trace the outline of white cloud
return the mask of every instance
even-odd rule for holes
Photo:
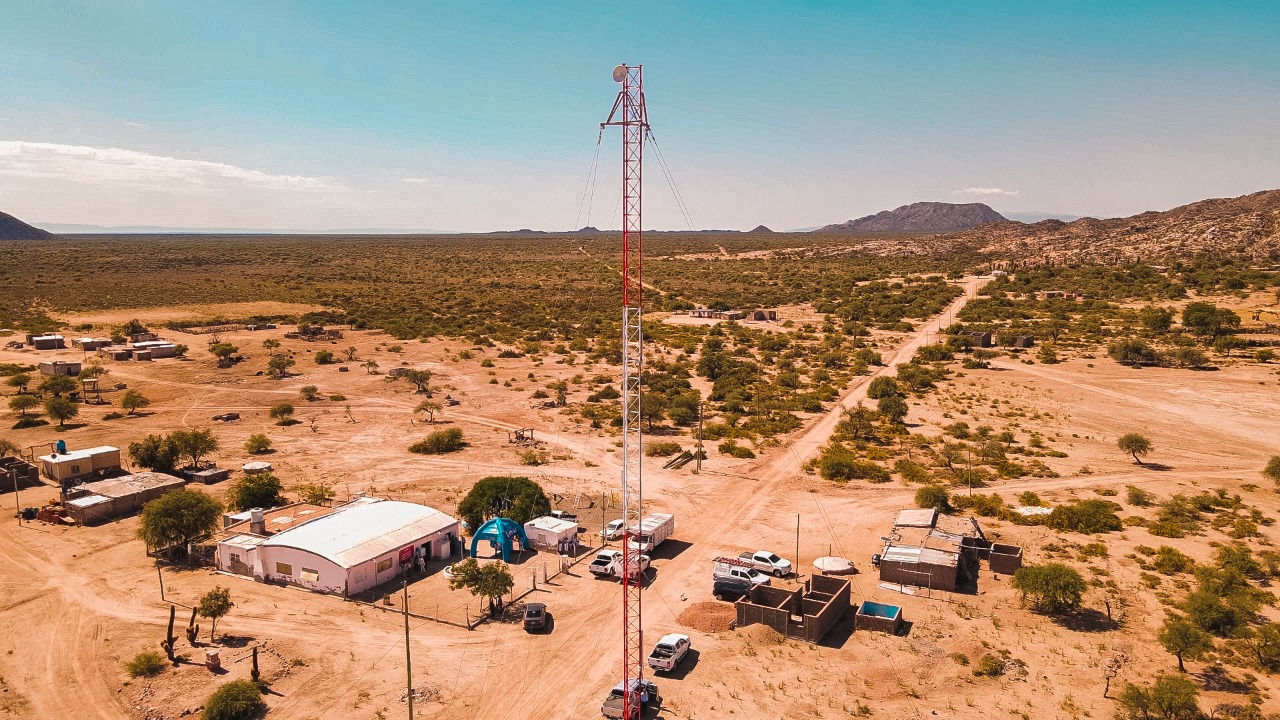
[[[130,127],[137,128],[146,129],[150,126],[144,123],[133,121],[129,121],[124,124]]]
[[[953,195],[997,196],[1015,196],[1020,193],[1016,190],[1006,190],[999,188],[992,188],[972,187],[953,191]]]
[[[287,191],[328,191],[345,189],[336,178],[274,174],[217,162],[183,159],[118,148],[106,148],[48,143],[0,140],[0,176],[30,179],[56,179],[87,183],[116,184],[175,191],[208,190],[240,187]]]

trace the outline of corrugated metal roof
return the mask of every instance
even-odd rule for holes
[[[275,535],[262,543],[263,547],[276,546],[294,548],[319,555],[344,568],[351,568],[452,526],[457,520],[435,509],[422,505],[398,501],[361,499],[339,509],[333,513],[310,521]]]
[[[77,498],[66,501],[66,505],[82,508],[104,503],[110,502],[110,498],[95,494]]]
[[[162,473],[143,471],[129,475],[83,484],[76,489],[112,498],[122,498],[156,488],[172,486],[185,486],[185,480],[174,476]]]
[[[882,555],[882,561],[909,563],[916,563],[932,565],[953,567],[958,565],[958,558],[957,554],[930,548],[924,548],[916,546],[903,546],[896,545],[886,548]]]
[[[910,546],[891,546],[886,548],[882,555],[882,561],[903,562],[915,563],[919,561],[922,548]]]

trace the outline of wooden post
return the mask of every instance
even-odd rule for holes
[[[703,403],[700,399],[698,407],[698,438],[697,453],[695,457],[696,464],[695,469],[695,474],[700,474],[701,464],[703,453]]]
[[[793,569],[793,573],[799,578],[799,554],[800,532],[800,515],[797,513],[796,534],[796,540],[794,560]]]
[[[13,481],[15,505],[16,516],[19,525],[22,526],[22,517],[19,496],[18,474],[16,470],[13,470],[9,473]]]
[[[162,575],[161,568],[159,561],[157,559],[156,566],[157,572],[159,580],[160,592],[161,601],[165,601],[165,595],[164,590],[163,579]]]
[[[405,634],[406,670],[408,693],[408,704],[409,720],[413,720],[413,701],[414,703],[411,664],[411,660],[408,605],[409,599],[407,588],[407,580],[403,580],[403,611]]]

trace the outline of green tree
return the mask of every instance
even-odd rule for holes
[[[210,351],[218,360],[218,367],[228,367],[234,363],[234,357],[239,348],[233,344],[224,342],[219,342],[210,346]]]
[[[442,409],[441,403],[431,400],[424,400],[414,408],[414,413],[426,413],[427,417],[428,424],[434,424],[434,414]]]
[[[944,513],[951,511],[950,497],[949,492],[943,487],[939,485],[926,485],[917,490],[915,497],[915,502],[918,507],[927,509],[932,508]]]
[[[1044,344],[1039,348],[1037,355],[1037,360],[1043,364],[1056,364],[1060,362],[1053,344]]]
[[[1108,355],[1119,364],[1132,366],[1154,363],[1158,360],[1157,353],[1143,341],[1133,338],[1122,338],[1112,342],[1108,347]]]
[[[141,515],[138,536],[152,550],[161,550],[194,542],[210,536],[220,525],[223,506],[208,495],[194,490],[180,489],[171,491],[144,505]]]
[[[170,438],[153,434],[129,445],[128,452],[136,465],[158,472],[171,473],[175,470],[179,455],[178,448]]]
[[[1091,534],[1119,531],[1122,529],[1122,522],[1116,512],[1121,506],[1106,500],[1093,499],[1066,503],[1055,507],[1046,519],[1046,525],[1052,529]]]
[[[44,400],[44,410],[49,418],[58,422],[60,428],[64,428],[66,421],[75,418],[78,414],[78,408],[76,404],[65,398],[57,397],[52,397]]]
[[[269,417],[277,421],[277,425],[287,425],[292,423],[292,419],[295,409],[291,403],[283,402],[275,405],[269,411]]]
[[[1145,329],[1153,333],[1160,334],[1166,333],[1170,330],[1174,316],[1173,311],[1167,309],[1149,305],[1143,308],[1139,313],[1139,320]]]
[[[254,433],[249,436],[245,443],[245,450],[250,454],[260,454],[266,452],[271,448],[272,442],[267,435],[260,433]]]
[[[315,363],[319,365],[331,364],[335,358],[334,354],[330,351],[326,350],[322,350],[315,353],[314,358]]]
[[[1255,351],[1254,356],[1255,360],[1261,363],[1268,363],[1275,359],[1276,355],[1276,351],[1266,348]]]
[[[899,394],[897,382],[893,378],[881,375],[872,379],[868,386],[867,393],[867,398],[877,400]]]
[[[1280,483],[1280,455],[1272,455],[1262,472],[1263,476],[1277,483]]]
[[[521,524],[550,513],[550,502],[541,486],[527,477],[493,476],[477,481],[459,504],[456,511],[474,531],[485,521],[495,517],[504,517]]]
[[[216,630],[216,623],[230,611],[234,604],[231,600],[229,589],[220,586],[216,586],[200,597],[195,610],[200,616],[211,620],[210,635],[210,642],[213,642]]]
[[[502,607],[501,598],[514,588],[514,580],[507,565],[501,562],[492,562],[481,565],[473,557],[452,565],[452,576],[449,581],[449,587],[454,590],[464,588],[470,591],[473,596],[481,596],[489,599],[490,615],[496,615]]]
[[[4,457],[19,456],[21,453],[21,448],[16,444],[6,439],[0,438],[0,458]]]
[[[412,444],[408,451],[420,454],[442,454],[462,450],[466,445],[462,430],[458,428],[448,428],[430,433],[424,440]]]
[[[430,384],[433,375],[429,370],[421,369],[409,369],[402,376],[415,385],[417,393],[425,394],[431,397]]]
[[[908,407],[905,399],[898,395],[890,395],[879,399],[877,403],[877,410],[882,417],[890,423],[895,424],[902,423],[908,413]]]
[[[149,399],[144,396],[138,389],[130,389],[125,392],[121,399],[121,407],[130,415],[134,414],[136,411],[147,407],[151,404]]]
[[[282,482],[270,471],[243,476],[228,489],[227,502],[232,510],[243,511],[258,508],[271,508],[283,505],[288,501],[283,494]]]
[[[1060,563],[1048,563],[1040,566],[1030,565],[1024,566],[1016,571],[1012,580],[1012,587],[1018,590],[1022,595],[1031,597],[1037,610],[1052,614],[1075,609],[1080,605],[1087,586],[1083,577],[1075,569]]]
[[[310,483],[302,485],[296,488],[302,502],[315,505],[324,505],[333,499],[334,495],[332,486],[326,483],[321,482],[319,483]]]
[[[314,385],[305,385],[300,390],[300,394],[303,400],[310,402],[319,399],[320,395],[318,387]]]
[[[1280,624],[1272,623],[1267,623],[1255,629],[1246,629],[1238,634],[1241,644],[1253,657],[1261,669],[1268,673],[1280,670]]]
[[[261,696],[261,690],[251,679],[242,679],[227,683],[218,688],[206,701],[201,716],[201,720],[256,720],[266,713],[267,707]]]
[[[20,372],[9,377],[5,380],[7,385],[16,389],[20,392],[26,392],[28,386],[32,380],[29,374]]]
[[[1182,310],[1182,323],[1185,328],[1196,334],[1215,337],[1226,331],[1240,328],[1241,318],[1235,312],[1206,302],[1191,302]]]
[[[1198,689],[1194,682],[1180,675],[1160,674],[1151,687],[1141,687],[1129,682],[1125,684],[1118,698],[1120,709],[1127,720],[1196,720],[1201,717],[1198,705]]]
[[[1248,346],[1248,342],[1238,336],[1232,335],[1226,335],[1215,340],[1213,347],[1215,351],[1223,354],[1230,358],[1232,350],[1238,350]]]
[[[354,362],[357,358],[358,350],[354,347],[347,347],[343,352],[345,358],[347,362]]]
[[[1141,457],[1149,454],[1153,448],[1151,441],[1144,436],[1138,433],[1127,433],[1118,439],[1117,444],[1118,448],[1122,451],[1132,455],[1136,464],[1143,465]]]
[[[268,375],[275,379],[282,379],[288,375],[288,369],[296,364],[295,360],[287,354],[276,354],[271,356],[268,361],[267,368]]]
[[[263,341],[262,345],[264,349],[271,350],[277,349],[281,346],[281,342],[277,339],[273,338],[270,338]]]
[[[176,344],[174,348],[174,356],[180,358],[185,357],[190,348],[184,344]]]
[[[7,405],[10,409],[19,413],[19,415],[25,417],[28,411],[33,409],[41,404],[40,400],[32,395],[22,394],[11,397]]]
[[[1162,627],[1156,637],[1168,652],[1177,658],[1179,672],[1185,672],[1184,659],[1197,660],[1213,649],[1212,638],[1198,626],[1181,616],[1171,614],[1167,616]]]
[[[666,397],[657,393],[646,393],[641,396],[640,412],[641,418],[651,431],[655,422],[660,422],[665,419],[667,411],[669,407],[669,403]]]
[[[219,449],[219,442],[209,429],[203,430],[178,430],[170,434],[169,438],[176,447],[178,458],[186,458],[190,460],[190,466],[198,467],[202,458],[215,452]]]
[[[79,387],[75,380],[65,375],[51,375],[41,382],[38,389],[41,393],[46,393],[56,397],[76,391]]]
[[[96,363],[85,366],[78,374],[77,378],[81,380],[101,378],[109,373],[109,370]]]
[[[374,374],[378,369],[379,365],[377,361],[373,359],[369,359],[362,364],[362,368],[366,369],[367,374]]]

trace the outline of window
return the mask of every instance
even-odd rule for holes
[[[381,573],[390,570],[392,563],[392,558],[387,558],[378,562],[376,568],[376,572]]]
[[[76,474],[80,473],[80,467],[77,465],[72,465],[71,468],[71,473]]]
[[[276,575],[292,576],[293,573],[291,564],[278,562],[276,564]]]
[[[314,582],[318,582],[318,573],[316,570],[303,567],[301,571],[300,579],[304,581]]]
[[[239,554],[235,553],[230,553],[230,562],[234,564],[240,563],[240,558]]]

